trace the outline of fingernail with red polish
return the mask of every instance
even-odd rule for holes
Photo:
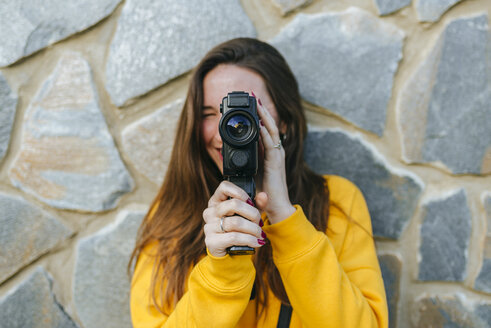
[[[254,207],[254,204],[250,198],[248,198],[246,202],[248,202],[246,203]]]
[[[260,218],[259,225],[260,227],[264,226],[263,220],[261,219]]]
[[[263,124],[262,120],[259,121],[261,126],[264,126],[264,122]]]
[[[263,106],[262,105],[262,103],[260,99],[258,97],[258,101],[259,105]]]
[[[266,237],[266,235],[263,230],[261,233],[262,238],[265,239]]]
[[[258,239],[258,243],[261,245],[265,245],[265,241],[261,239]]]
[[[255,97],[256,97],[253,91],[251,91],[251,94]]]

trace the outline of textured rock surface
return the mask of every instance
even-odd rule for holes
[[[435,296],[422,298],[412,303],[412,318],[411,327],[426,328],[426,327],[445,328],[488,328],[491,316],[491,304],[487,303],[475,304],[466,301],[464,296],[459,294],[455,296]]]
[[[23,328],[27,327],[46,328],[76,328],[78,327],[65,312],[60,304],[56,300],[51,290],[51,279],[47,272],[42,268],[38,267],[35,272],[19,285],[12,290],[2,299],[0,299],[0,326],[7,328]]]
[[[421,237],[419,270],[418,279],[426,281],[434,280],[449,281],[463,281],[465,277],[467,264],[469,239],[471,231],[471,215],[464,190],[460,190],[457,192],[444,198],[430,201],[424,205],[423,220],[420,231]]]
[[[387,301],[389,312],[389,327],[396,327],[397,321],[397,305],[399,300],[400,290],[400,282],[401,270],[402,264],[398,257],[393,255],[380,255],[379,258],[379,262],[384,282],[385,292],[386,290]]]
[[[411,0],[375,0],[376,7],[380,15],[387,15],[392,13],[398,10],[411,4]]]
[[[434,22],[438,21],[444,12],[448,10],[452,6],[457,3],[464,0],[415,0],[415,7],[417,15],[419,21]]]
[[[475,307],[474,311],[476,316],[480,318],[489,328],[489,326],[491,322],[491,304],[487,303],[483,304],[481,304]]]
[[[117,217],[115,222],[102,229],[95,234],[81,240],[77,249],[77,256],[74,280],[74,300],[77,313],[85,328],[99,328],[102,321],[105,328],[118,327],[126,327],[131,328],[131,322],[129,304],[130,281],[126,272],[126,267],[134,246],[137,230],[145,213],[139,212],[122,211]]]
[[[491,173],[491,105],[491,85],[490,62],[487,52],[491,45],[487,15],[479,15],[474,17],[457,19],[449,23],[418,71],[408,81],[401,92],[397,107],[402,138],[403,157],[406,161],[419,163],[440,162],[453,173],[465,173],[486,174]]]
[[[491,195],[488,194],[483,200],[486,213],[487,227],[487,231],[484,250],[482,267],[481,268],[478,276],[476,279],[474,287],[476,289],[484,292],[491,293]]]
[[[255,37],[255,30],[251,22],[244,12],[238,0],[212,0],[208,1],[190,0],[183,2],[171,0],[154,1],[150,0],[127,0],[124,6],[111,47],[106,67],[106,87],[114,104],[121,106],[129,99],[143,94],[186,72],[196,65],[206,52],[217,44],[232,38],[242,36]]]
[[[10,180],[17,187],[31,194],[53,207],[89,211],[101,211],[115,207],[121,195],[131,190],[133,183],[120,158],[99,107],[96,91],[92,80],[88,63],[76,53],[67,53],[60,60],[52,75],[45,81],[37,95],[28,108],[24,116],[23,131],[20,150],[9,171]]]
[[[474,289],[484,292],[489,293],[491,293],[491,258],[484,258],[483,261],[478,277],[477,277],[475,282]],[[490,243],[489,238],[487,242],[489,244]],[[489,248],[488,244],[487,248]]]
[[[12,126],[13,125],[16,109],[18,98],[16,94],[12,91],[6,80],[0,71],[0,162],[1,162],[7,150],[9,144]]]
[[[172,151],[177,126],[177,122],[183,106],[183,100],[178,100],[133,123],[124,129],[122,133],[123,139],[123,150],[134,165],[136,169],[157,185],[161,184],[164,178]]]
[[[365,11],[352,7],[341,13],[327,13],[312,15],[298,14],[270,43],[277,47],[287,60],[298,80],[301,94],[305,100],[330,110],[363,129],[382,135],[385,127],[387,105],[391,94],[394,74],[402,57],[402,48],[404,33],[393,25],[383,22]]]
[[[0,192],[0,283],[7,279],[21,268],[47,252],[61,242],[69,237],[72,232],[53,216],[37,207],[32,205],[20,197],[7,195]]]
[[[272,0],[274,4],[280,8],[282,15],[285,15],[290,12],[302,6],[308,5],[313,1],[311,0]]]
[[[15,1],[3,1],[0,10],[0,52],[0,66],[6,66],[47,46],[65,38],[70,35],[79,32],[96,23],[110,14],[121,0],[47,0],[41,1],[17,0]]]
[[[365,196],[371,216],[374,235],[394,239],[399,238],[405,225],[413,215],[422,189],[421,183],[406,174],[400,174],[392,171],[374,151],[366,144],[359,139],[353,137],[342,131],[327,130],[310,132],[305,142],[305,158],[310,167],[318,173],[340,175],[349,179],[359,187]]]

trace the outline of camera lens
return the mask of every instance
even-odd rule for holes
[[[244,139],[248,137],[250,133],[251,129],[251,121],[246,116],[239,114],[233,116],[228,120],[226,124],[226,128],[228,135],[235,139],[239,141]]]

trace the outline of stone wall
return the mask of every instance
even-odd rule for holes
[[[210,0],[206,1],[144,0],[56,0],[37,2],[24,0],[5,3],[0,11],[0,223],[0,327],[110,327],[131,327],[128,301],[129,283],[125,269],[139,223],[161,184],[173,143],[176,124],[192,68],[208,49],[220,42],[239,36],[257,37],[276,46],[287,59],[299,82],[310,127],[305,153],[306,160],[317,172],[343,175],[356,183],[367,198],[387,293],[391,327],[489,327],[491,316],[491,47],[490,21],[491,1],[483,0],[332,0]]]

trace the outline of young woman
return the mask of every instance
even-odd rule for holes
[[[284,58],[271,46],[258,40],[242,38],[228,41],[212,49],[194,70],[178,129],[169,167],[162,186],[142,224],[132,260],[137,259],[131,286],[131,313],[134,327],[360,327],[387,327],[388,315],[384,288],[373,241],[369,214],[363,197],[359,190],[347,180],[336,176],[319,176],[309,169],[303,159],[303,144],[307,130],[296,81]],[[258,192],[254,203],[243,190],[222,179],[222,141],[218,132],[218,123],[221,116],[219,106],[223,97],[233,91],[246,91],[256,96],[261,123],[259,171],[256,180]],[[228,255],[226,249],[233,245],[245,245],[256,248],[255,255]]]

